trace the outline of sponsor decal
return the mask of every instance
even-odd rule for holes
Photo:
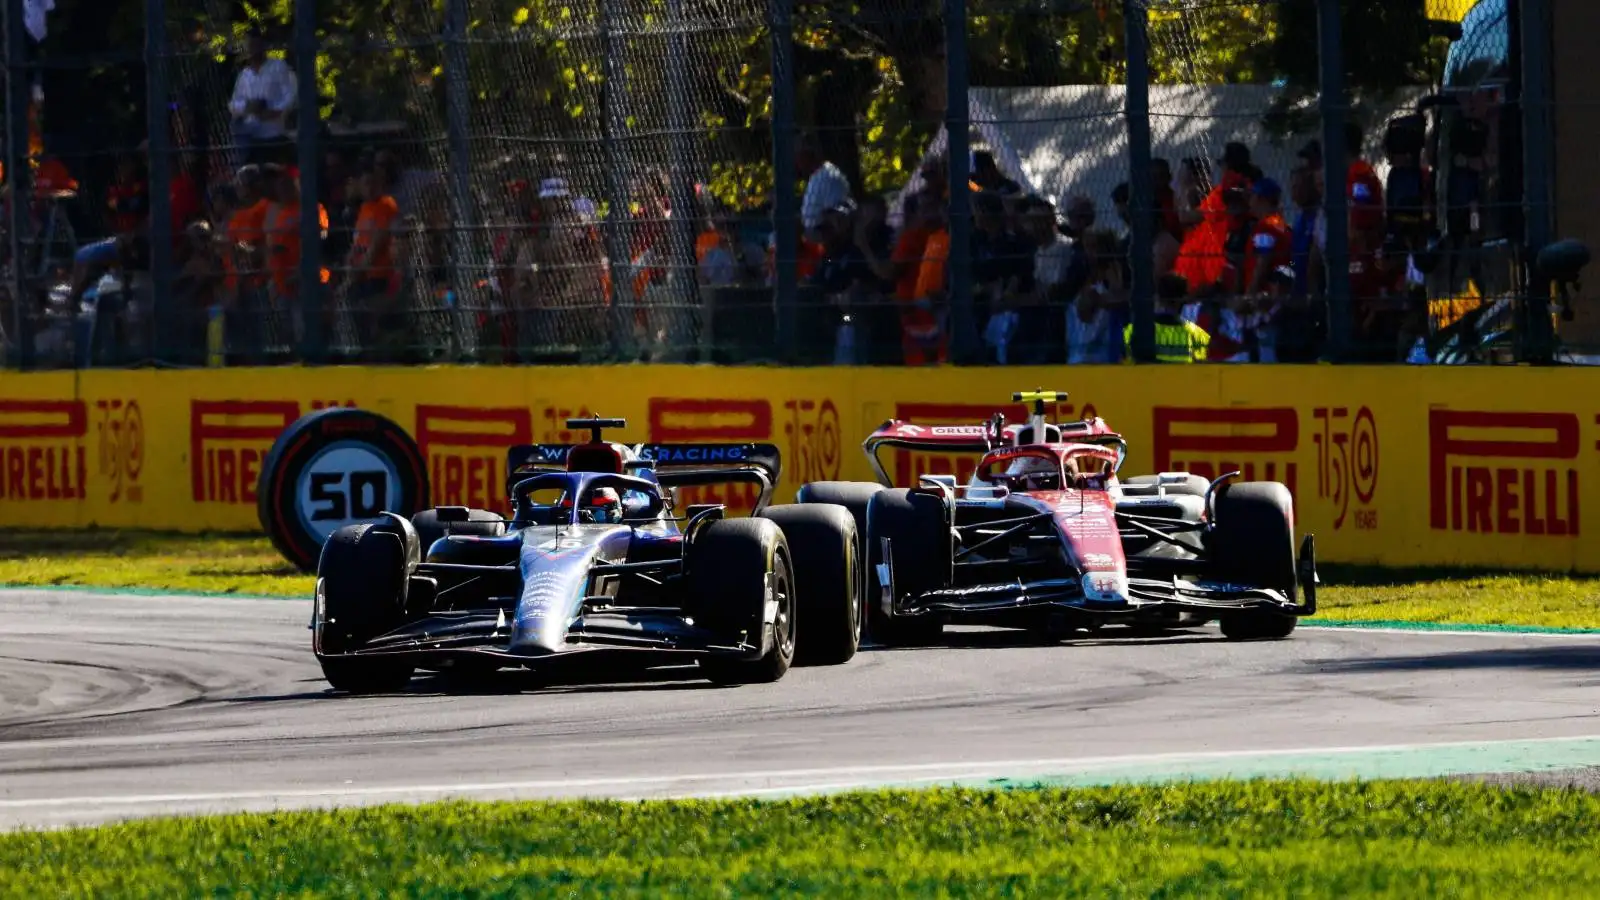
[[[533,424],[531,412],[525,408],[418,404],[416,408],[414,436],[428,466],[432,506],[459,506],[503,512],[509,512],[505,490],[506,474],[503,470],[506,448],[532,441]]]
[[[1109,554],[1091,552],[1082,555],[1081,562],[1085,569],[1114,569],[1117,565],[1116,560]]]
[[[1256,408],[1235,407],[1217,408],[1156,407],[1153,412],[1155,470],[1160,471],[1187,471],[1212,480],[1233,471],[1239,471],[1243,481],[1275,481],[1284,483],[1293,494],[1297,491],[1297,465],[1292,459],[1299,445],[1299,418],[1295,409],[1288,407]]]
[[[1371,409],[1363,406],[1353,412],[1347,407],[1320,407],[1313,410],[1313,418],[1322,427],[1312,436],[1317,452],[1318,497],[1329,501],[1334,509],[1333,527],[1336,532],[1351,522],[1356,530],[1377,530],[1379,513],[1373,504],[1377,488],[1380,458],[1377,424]]]
[[[83,443],[88,433],[88,412],[84,401],[74,400],[0,400],[0,463],[4,464],[0,477],[0,502],[75,502],[87,499],[87,454]]]
[[[1434,409],[1429,411],[1429,528],[1441,531],[1576,538],[1580,533],[1580,477],[1575,463],[1581,450],[1580,423],[1577,414],[1554,412],[1486,412]]]
[[[1081,584],[1086,600],[1097,602],[1122,603],[1127,601],[1128,587],[1127,577],[1121,573],[1093,572],[1082,575]]]
[[[942,438],[955,437],[981,439],[987,434],[986,425],[977,424],[989,419],[997,411],[1002,412],[1009,422],[1027,421],[1028,408],[1020,403],[998,406],[991,404],[928,403],[902,403],[896,404],[893,418],[915,422],[928,429],[929,437]],[[969,483],[982,455],[972,451],[909,450],[897,449],[885,450],[885,467],[896,486],[914,486],[926,475],[952,475],[962,484]],[[1071,416],[1073,407],[1063,404],[1061,415],[1065,418]]]
[[[252,505],[258,503],[257,486],[262,465],[273,443],[283,431],[300,417],[300,406],[296,401],[280,400],[216,401],[195,400],[190,403],[190,468],[192,497],[195,502]]]
[[[95,421],[97,436],[97,474],[109,483],[109,503],[142,503],[144,490],[140,480],[145,458],[145,434],[142,412],[136,399],[103,399],[96,401]]]
[[[680,446],[646,445],[640,448],[639,458],[667,464],[706,463],[725,463],[742,461],[748,457],[749,447],[739,445],[688,445]]]

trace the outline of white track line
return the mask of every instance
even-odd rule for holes
[[[1487,748],[1511,745],[1600,742],[1600,734],[1528,739],[1299,748],[1268,750],[1240,750],[977,762],[962,762],[756,771],[719,774],[691,774],[419,785],[405,785],[170,794],[63,797],[0,800],[0,810],[106,805],[149,805],[264,800],[375,797],[421,794],[467,794],[607,788],[639,788],[652,785],[669,786],[686,783],[761,782],[790,779],[830,779],[830,786],[840,788],[905,781],[920,782],[1025,776],[1022,771],[1064,773],[1090,768],[1251,758],[1316,757],[1423,751],[1468,747]]]

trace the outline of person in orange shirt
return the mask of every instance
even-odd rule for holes
[[[246,165],[237,172],[234,185],[237,200],[226,226],[228,252],[223,253],[228,305],[238,304],[240,293],[259,286],[261,273],[264,267],[265,222],[270,202],[267,195],[271,187],[264,183],[262,170],[256,165]]]
[[[939,198],[932,188],[907,197],[904,206],[905,226],[897,237],[891,259],[894,271],[895,301],[899,305],[904,364],[916,366],[925,365],[929,360],[929,338],[939,338],[938,320],[930,307],[917,304],[924,260],[930,242],[943,228],[938,216]],[[937,273],[929,272],[929,289],[933,289],[937,276],[942,277],[942,264]],[[947,253],[949,234],[945,234],[941,242]]]
[[[917,275],[909,305],[903,308],[902,322],[903,348],[907,365],[916,366],[948,362],[948,336],[944,327],[942,312],[946,297],[947,275],[946,269],[950,245],[950,236],[946,219],[946,211],[939,194],[928,192],[918,198],[919,219],[928,232],[921,251],[921,261],[916,267]]]
[[[279,167],[270,167],[275,169],[270,178],[273,188],[273,201],[266,211],[263,229],[266,241],[266,266],[275,299],[280,302],[291,300],[298,296],[299,282],[299,267],[302,255],[300,228],[301,209],[299,180],[297,176]],[[329,221],[326,209],[319,203],[318,210],[321,237],[326,238]],[[327,284],[330,272],[324,267],[321,272],[321,282]]]
[[[363,175],[360,182],[363,199],[358,212],[352,243],[347,260],[349,284],[347,296],[368,328],[368,339],[376,339],[397,332],[402,323],[394,302],[397,292],[392,290],[396,277],[395,230],[399,220],[399,206],[392,194],[393,177],[392,160],[380,156],[373,168]]]

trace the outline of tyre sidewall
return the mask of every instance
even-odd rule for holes
[[[812,503],[770,507],[759,514],[780,526],[790,552],[796,601],[797,664],[837,664],[849,661],[859,647],[865,614],[860,541],[853,516],[844,506]]]

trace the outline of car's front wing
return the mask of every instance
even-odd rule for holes
[[[363,646],[347,653],[321,655],[400,655],[420,658],[483,657],[499,658],[509,665],[533,665],[553,658],[599,651],[639,651],[678,655],[724,655],[747,656],[761,648],[748,642],[732,641],[686,622],[680,610],[630,609],[625,612],[583,615],[572,622],[567,631],[566,645],[554,652],[511,649],[512,630],[506,610],[496,608],[435,613],[368,640]]]
[[[893,612],[903,615],[938,614],[958,621],[964,614],[980,619],[1015,610],[1056,610],[1084,614],[1108,621],[1154,619],[1185,613],[1215,615],[1263,609],[1297,617],[1315,614],[1317,584],[1314,538],[1307,536],[1303,542],[1298,567],[1299,593],[1257,586],[1229,584],[1184,577],[1181,573],[1157,577],[1129,577],[1114,600],[1088,596],[1081,577],[1011,581],[931,591],[899,600]]]

